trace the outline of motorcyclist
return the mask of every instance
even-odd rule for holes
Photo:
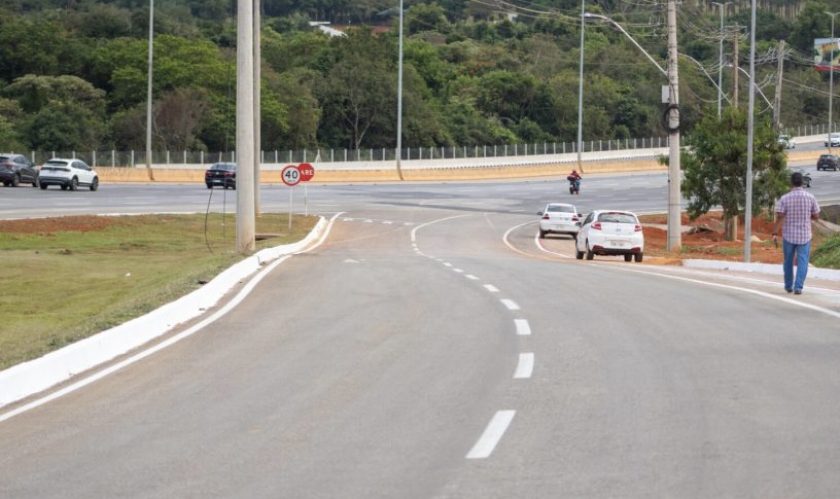
[[[580,187],[580,183],[582,178],[580,174],[574,169],[573,169],[571,173],[567,176],[567,180],[570,182],[570,186],[575,194],[579,194]]]

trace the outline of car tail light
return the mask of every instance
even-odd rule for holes
[[[547,212],[546,214],[543,215],[542,220],[550,220],[550,217]]]
[[[234,175],[232,172],[225,172],[224,175],[226,177],[230,177]]]
[[[642,231],[642,226],[640,224],[636,224],[634,228],[635,233],[636,232],[638,232]]]
[[[591,227],[594,230],[602,230],[602,227],[601,222],[596,222],[592,224]]]
[[[572,216],[571,221],[576,222],[580,221],[578,217],[573,217]]]

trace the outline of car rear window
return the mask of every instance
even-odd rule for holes
[[[236,165],[232,164],[228,164],[227,163],[223,164],[215,164],[210,168],[214,170],[219,170],[232,171],[236,169]]]
[[[637,222],[635,216],[626,213],[610,212],[599,214],[598,221],[602,222],[615,223],[619,223],[636,224]]]
[[[547,211],[551,212],[570,213],[575,213],[574,207],[566,205],[549,205]]]
[[[54,166],[65,167],[69,164],[65,161],[56,161],[50,160],[52,161],[47,161],[44,166]]]

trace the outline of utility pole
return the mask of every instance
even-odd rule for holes
[[[676,4],[674,0],[669,0],[667,9],[668,51],[669,111],[668,124],[669,136],[668,197],[668,232],[667,251],[679,251],[681,247],[681,188],[679,96],[678,60]]]
[[[584,60],[585,26],[585,0],[581,0],[581,16],[580,39],[579,81],[578,108],[577,146],[577,162],[578,170],[583,174],[582,155],[582,149],[583,145],[582,138],[583,114],[583,82]]]
[[[152,124],[153,78],[153,49],[154,27],[154,0],[150,0],[149,26],[148,47],[148,61],[147,84],[147,112],[146,135],[146,166],[148,175],[150,181],[154,181],[154,175],[151,167],[152,159]]]
[[[738,108],[739,106],[739,42],[740,32],[737,28],[734,30],[733,67],[733,77],[734,81],[733,90],[733,107]]]
[[[239,253],[250,254],[255,248],[254,156],[255,146],[254,121],[254,73],[253,0],[238,0],[237,31],[237,82],[236,125],[237,179],[237,229],[236,248]]]
[[[254,208],[255,216],[259,216],[261,212],[260,204],[261,158],[262,160],[261,147],[261,0],[253,0],[253,25],[254,61],[253,65],[254,71],[254,136],[255,148],[254,152],[255,158],[254,181]]]
[[[398,82],[397,117],[397,131],[395,156],[397,173],[400,180],[404,180],[401,168],[402,144],[402,119],[403,89],[403,33],[404,23],[403,0],[400,0],[399,7],[399,15],[398,68]]]
[[[254,212],[257,217],[261,211],[260,203],[261,135],[261,0],[253,0],[253,56],[254,60],[253,64],[254,94],[254,144],[255,148],[254,153]]]
[[[723,63],[723,41],[725,36],[724,33],[724,17],[726,6],[732,3],[730,2],[721,3],[717,2],[712,2],[713,5],[717,5],[720,10],[720,29],[719,52],[719,61],[718,84],[717,115],[720,121],[722,110],[722,85]]]
[[[777,75],[777,82],[775,92],[773,112],[773,123],[774,129],[778,132],[780,131],[781,123],[780,124],[781,114],[782,86],[784,65],[785,51],[785,41],[781,40],[779,43]]]
[[[832,113],[833,109],[832,105],[833,103],[833,84],[834,62],[834,48],[836,43],[834,31],[834,21],[835,17],[839,12],[824,12],[831,17],[831,46],[829,66],[830,66],[830,79],[829,102],[829,114],[828,118],[829,123],[828,130],[828,149],[830,154],[832,151],[832,138],[831,134],[833,130],[833,117]]]
[[[750,54],[749,56],[750,76],[748,98],[747,166],[745,184],[746,188],[745,197],[744,228],[744,261],[748,263],[751,261],[751,251],[752,235],[751,231],[752,213],[754,142],[754,124],[755,90],[757,86],[755,75],[755,42],[756,20],[756,0],[751,0]]]

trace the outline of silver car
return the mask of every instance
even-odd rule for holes
[[[573,239],[579,231],[582,214],[579,214],[575,206],[571,204],[561,203],[548,203],[543,211],[537,213],[541,218],[539,224],[539,237],[544,238],[549,233],[570,235]]]

